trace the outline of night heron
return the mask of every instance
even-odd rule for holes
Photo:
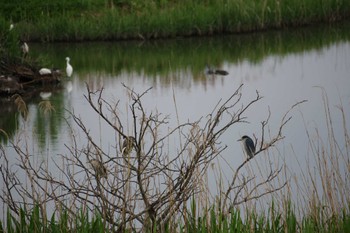
[[[71,76],[73,72],[73,68],[70,64],[69,61],[70,63],[70,58],[68,57],[66,57],[66,63],[67,61],[66,70],[67,77],[71,77]]]
[[[227,71],[218,69],[215,69],[211,68],[207,63],[206,68],[206,74],[211,75],[222,75],[224,76],[230,74]]]
[[[254,157],[255,153],[255,145],[253,140],[249,137],[245,135],[243,136],[242,137],[242,138],[237,141],[242,141],[242,144],[243,142],[245,152],[248,157],[248,159],[250,159]]]
[[[131,136],[127,136],[127,138],[126,136],[123,142],[122,149],[122,151],[121,149],[123,155],[125,156],[129,155],[132,150],[135,146],[136,139],[135,138]]]
[[[95,174],[97,177],[106,178],[107,180],[107,170],[103,163],[100,161],[96,159],[92,159],[88,162],[90,163],[92,167],[95,172]]]

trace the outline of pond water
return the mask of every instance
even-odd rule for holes
[[[269,151],[253,160],[250,166],[253,170],[260,166],[280,166],[287,164],[288,175],[297,179],[308,166],[316,167],[317,163],[312,161],[314,154],[310,140],[318,140],[328,148],[327,143],[330,134],[324,105],[328,102],[332,120],[333,134],[338,143],[337,148],[348,160],[349,141],[344,140],[344,132],[349,132],[350,100],[350,23],[345,23],[340,25],[327,26],[239,35],[223,36],[207,38],[181,38],[173,40],[117,42],[36,44],[29,43],[31,56],[36,57],[48,67],[57,67],[65,70],[65,57],[69,56],[74,70],[72,78],[63,80],[59,87],[53,90],[49,99],[55,110],[49,115],[43,113],[38,105],[42,100],[39,94],[26,100],[29,112],[28,118],[25,122],[15,107],[0,107],[0,128],[6,132],[8,137],[1,135],[1,144],[12,163],[16,163],[16,153],[11,146],[11,142],[21,145],[40,161],[54,159],[59,155],[68,153],[67,145],[72,145],[72,131],[77,141],[83,145],[86,141],[78,126],[73,121],[69,111],[80,117],[97,142],[104,148],[115,147],[115,134],[91,108],[85,98],[87,84],[94,91],[104,88],[104,98],[112,102],[120,101],[119,107],[128,126],[130,115],[128,106],[131,101],[123,84],[139,93],[151,88],[142,100],[145,110],[169,115],[167,127],[172,128],[180,122],[194,121],[210,113],[221,99],[226,99],[242,84],[242,105],[254,99],[257,91],[263,98],[245,113],[247,123],[238,124],[227,131],[220,140],[222,145],[227,145],[227,149],[221,153],[217,161],[213,161],[213,169],[222,169],[226,183],[233,169],[245,159],[241,146],[237,140],[244,135],[261,137],[261,122],[271,113],[269,124],[269,131],[273,136],[278,129],[283,116],[297,101],[308,100],[287,114],[292,117],[282,132],[285,138]],[[230,75],[224,76],[205,75],[206,64],[228,71]],[[208,174],[209,188],[216,185],[216,176]],[[344,162],[343,167],[339,168],[342,174],[346,174],[348,168]],[[340,105],[344,111],[346,122],[345,131]],[[217,193],[216,187],[212,187],[212,193]]]

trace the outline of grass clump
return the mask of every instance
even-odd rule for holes
[[[28,232],[32,233],[37,232],[64,233],[75,232],[79,233],[94,232],[98,233],[101,232],[107,232],[103,221],[100,215],[96,214],[90,218],[89,214],[82,211],[80,213],[75,219],[71,218],[67,210],[63,210],[59,213],[59,217],[57,219],[54,214],[49,218],[45,218],[46,214],[41,213],[41,208],[37,203],[30,212],[27,211],[23,208],[20,209],[19,217],[12,215],[10,210],[7,210],[7,220],[5,226],[1,220],[0,223],[0,232],[15,233],[24,233]]]
[[[304,216],[301,220],[297,220],[295,211],[291,208],[292,203],[288,202],[288,207],[285,214],[280,213],[273,209],[272,203],[269,215],[258,214],[253,211],[247,213],[245,217],[242,217],[241,212],[236,209],[232,209],[230,214],[226,215],[216,211],[214,207],[201,216],[197,216],[193,209],[178,219],[178,224],[172,226],[167,225],[163,228],[164,232],[171,232],[190,233],[194,232],[223,233],[266,232],[273,233],[281,233],[286,232],[290,233],[303,232],[307,233],[312,232],[330,232],[334,233],[341,232],[349,232],[350,228],[350,215],[344,211],[340,216],[331,216],[327,219],[322,220],[313,218],[315,216]],[[54,213],[50,219],[44,219],[41,214],[39,205],[35,205],[31,212],[27,213],[24,209],[20,209],[20,213],[19,218],[14,217],[8,209],[7,214],[7,221],[5,225],[0,220],[0,232],[16,233],[33,232],[49,232],[53,233],[58,232],[62,233],[75,232],[79,233],[92,232],[106,232],[116,230],[113,228],[108,229],[100,215],[96,213],[91,219],[88,214],[81,211],[77,218],[73,219],[70,217],[68,211],[63,211],[58,215],[61,216],[57,220]],[[145,229],[141,232],[155,232],[154,229]],[[131,229],[126,232],[133,232]],[[191,205],[196,205],[193,201]]]

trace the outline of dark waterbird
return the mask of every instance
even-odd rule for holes
[[[255,145],[252,139],[249,137],[245,135],[243,136],[242,137],[242,138],[237,141],[242,141],[244,148],[245,152],[247,155],[249,159],[253,158],[255,154]]]
[[[225,76],[229,74],[227,71],[219,69],[212,68],[208,65],[206,65],[206,74],[211,75],[221,75]]]

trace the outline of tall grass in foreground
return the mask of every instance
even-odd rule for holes
[[[319,220],[315,219],[313,215],[306,215],[299,222],[297,219],[290,202],[284,214],[278,212],[271,206],[268,215],[260,214],[253,212],[249,212],[246,216],[242,216],[239,210],[232,210],[229,215],[214,211],[214,208],[210,209],[208,213],[202,216],[196,216],[193,209],[177,220],[179,222],[176,227],[167,225],[163,228],[163,232],[169,232],[192,233],[196,232],[215,233],[231,233],[258,232],[281,233],[286,232],[290,233],[301,232],[309,233],[313,232],[322,233],[350,232],[350,215],[345,211],[335,216],[331,216],[327,219]],[[63,233],[73,232],[80,233],[92,232],[96,233],[101,232],[113,232],[113,229],[107,229],[103,220],[100,215],[96,214],[91,217],[86,213],[81,212],[76,219],[69,218],[68,211],[63,211],[59,214],[60,218],[56,219],[54,214],[50,219],[42,219],[39,206],[37,204],[28,216],[22,208],[20,211],[20,217],[19,219],[11,215],[10,211],[7,212],[7,221],[5,225],[0,220],[0,232],[17,233],[23,233],[27,232],[34,233],[38,232]],[[152,229],[147,229],[143,232],[155,232],[156,227]],[[128,229],[124,232],[134,232]]]
[[[101,1],[77,1],[73,3],[69,1],[54,1],[45,5],[37,1],[31,1],[27,4],[19,4],[15,2],[5,2],[2,11],[3,18],[1,28],[8,28],[9,22],[14,20],[23,39],[35,41],[73,41],[96,40],[133,39],[162,38],[181,36],[208,35],[226,33],[234,33],[261,30],[269,28],[282,28],[288,26],[294,26],[310,24],[316,22],[331,22],[345,18],[350,15],[350,2],[346,0],[325,0],[321,2],[316,0],[291,0],[287,1],[271,0],[258,1],[254,0],[235,0],[231,1],[225,0],[213,1],[181,0],[173,1],[167,0],[161,1],[141,1],[137,0],[117,1],[111,1],[107,4]]]
[[[301,175],[302,179],[294,181],[299,193],[299,197],[302,202],[307,204],[307,208],[298,210],[304,215],[310,216],[315,221],[320,221],[332,222],[334,216],[341,215],[342,212],[349,214],[350,208],[350,187],[349,183],[350,175],[350,144],[349,129],[347,123],[347,111],[344,107],[342,101],[336,106],[331,106],[326,92],[324,88],[320,88],[322,94],[324,126],[326,130],[327,135],[322,135],[317,127],[313,129],[308,128],[305,123],[306,134],[309,140],[309,156],[306,157],[307,170],[302,171]],[[306,161],[297,161],[303,163]]]
[[[74,219],[69,218],[67,211],[62,211],[60,214],[60,218],[56,219],[54,214],[50,219],[43,219],[40,210],[39,205],[37,205],[33,208],[32,212],[28,215],[24,209],[20,209],[20,218],[18,219],[11,215],[9,211],[7,213],[7,218],[6,227],[4,227],[2,222],[0,222],[0,232],[15,233],[23,232],[22,233],[29,232],[27,233],[36,232],[64,233],[73,232],[81,233],[88,232],[93,232],[97,233],[102,232],[106,232],[107,228],[105,230],[102,218],[97,214],[91,218],[90,218],[88,214],[81,213],[78,218]]]

